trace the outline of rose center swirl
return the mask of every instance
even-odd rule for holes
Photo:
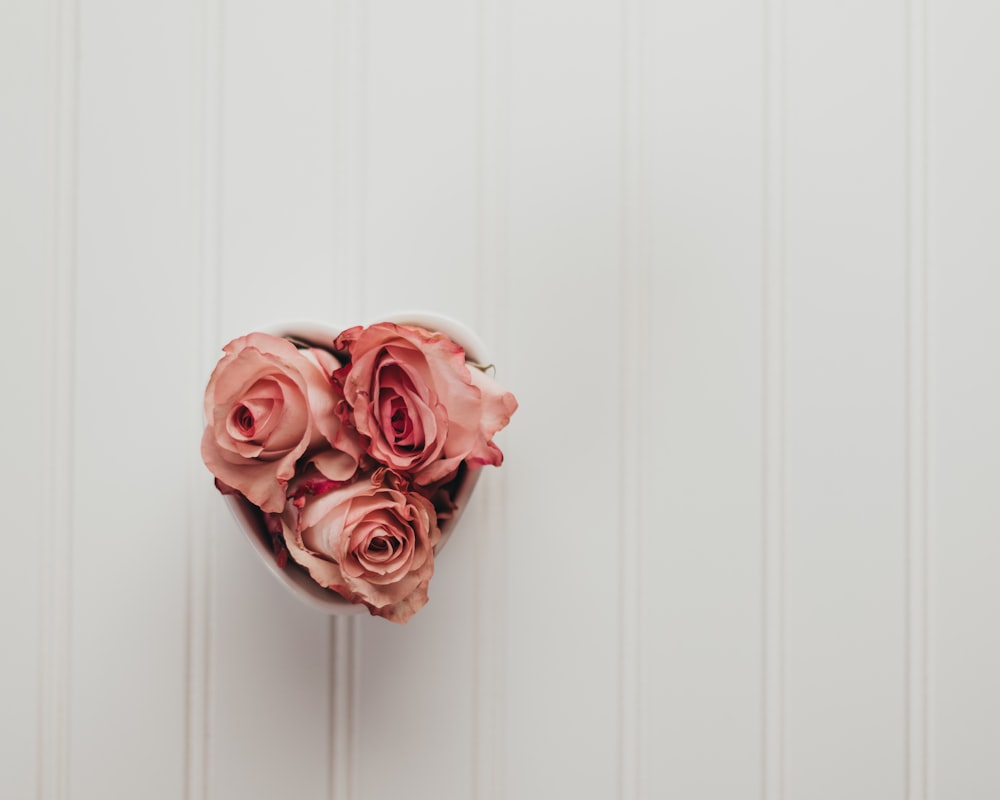
[[[230,414],[230,431],[233,436],[249,442],[258,434],[269,419],[277,402],[271,397],[247,397],[234,405]]]

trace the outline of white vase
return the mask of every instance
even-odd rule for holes
[[[351,603],[334,591],[321,586],[312,579],[306,569],[289,557],[283,567],[279,565],[274,555],[271,535],[264,525],[259,510],[240,495],[231,494],[224,497],[247,540],[272,575],[294,596],[308,606],[327,614],[348,615],[368,611],[364,605]],[[490,363],[480,338],[464,325],[448,317],[425,312],[402,312],[383,316],[371,322],[389,322],[414,325],[445,334],[465,350],[467,360],[482,365]],[[301,321],[276,324],[263,328],[267,333],[330,349],[340,330],[325,324],[311,321]],[[434,552],[440,552],[457,525],[479,479],[480,469],[467,470],[452,498],[456,508],[452,515],[440,524],[441,537]]]

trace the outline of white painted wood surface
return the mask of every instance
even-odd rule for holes
[[[11,514],[0,572],[0,797],[57,800],[104,798],[602,798],[973,800],[1000,797],[1000,581],[1000,362],[1000,154],[1000,56],[994,45],[1000,14],[987,0],[822,3],[809,0],[667,4],[644,0],[346,0],[127,2],[120,0],[0,0],[0,251],[6,438],[2,501]],[[201,390],[224,342],[252,328],[299,317],[346,324],[404,308],[423,308],[458,317],[479,331],[521,407],[502,439],[507,465],[485,475],[462,526],[440,558],[429,605],[405,628],[368,618],[328,619],[296,605],[253,559],[200,464]]]

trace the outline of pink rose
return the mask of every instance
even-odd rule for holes
[[[205,415],[207,422],[202,441],[202,459],[219,482],[238,491],[265,512],[279,512],[284,508],[287,483],[294,473],[297,460],[310,451],[327,478],[347,481],[355,474],[362,449],[357,436],[343,426],[334,410],[341,398],[329,375],[341,365],[330,353],[321,350],[301,351],[287,340],[262,333],[253,333],[230,342],[211,376],[205,393]]]
[[[311,494],[315,481],[307,474],[292,484],[291,497],[282,516],[285,543],[292,558],[307,569],[315,582],[337,592],[352,602],[365,603],[371,613],[399,623],[405,622],[427,602],[427,587],[434,570],[434,549],[440,538],[434,507],[429,500],[420,494],[403,491],[396,476],[380,468],[372,475],[322,493]],[[300,485],[309,485],[305,492],[297,492]]]
[[[463,349],[444,335],[413,326],[379,323],[366,328],[356,327],[344,331],[335,342],[335,349],[350,353],[350,364],[333,375],[341,383],[352,421],[359,432],[370,440],[368,451],[379,462],[425,486],[451,477],[464,460],[471,466],[502,464],[503,455],[491,438],[508,423],[517,406],[515,398],[478,369],[468,369]]]

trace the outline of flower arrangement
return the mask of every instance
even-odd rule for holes
[[[204,401],[206,425],[201,446],[202,460],[215,477],[217,489],[239,502],[244,521],[267,531],[274,565],[278,570],[303,570],[312,583],[391,621],[405,623],[425,604],[436,553],[443,541],[442,529],[455,519],[479,466],[502,464],[503,456],[492,437],[508,423],[518,404],[513,395],[498,385],[480,365],[468,362],[464,348],[444,334],[418,325],[383,322],[349,328],[321,345],[294,337],[255,332],[230,341],[209,380]]]

